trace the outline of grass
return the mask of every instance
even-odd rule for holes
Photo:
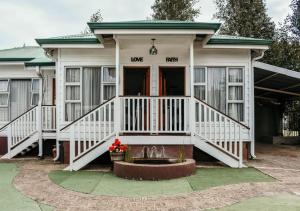
[[[83,171],[74,172],[56,171],[49,172],[49,178],[55,183],[67,189],[79,192],[87,193],[95,195],[123,196],[126,197],[151,196],[169,195],[173,195],[206,189],[212,187],[231,184],[253,182],[269,182],[274,181],[274,179],[253,168],[234,169],[230,168],[209,168],[205,169],[198,169],[195,174],[189,177],[170,180],[156,181],[139,181],[122,179],[117,177],[111,173]]]
[[[215,210],[214,211],[244,211],[255,210],[260,211],[258,210],[275,211],[280,211],[284,210],[289,211],[299,211],[300,209],[300,196],[293,195],[289,194],[285,194],[283,195],[269,196],[252,198],[230,206],[218,209],[213,209]],[[208,211],[213,211],[212,209]]]
[[[0,210],[11,211],[20,211],[18,210],[27,211],[38,211],[42,210],[47,211],[53,210],[52,208],[46,205],[40,204],[26,197],[19,192],[15,189],[12,183],[13,179],[16,175],[18,172],[18,168],[15,164],[7,163],[1,163],[0,166]]]

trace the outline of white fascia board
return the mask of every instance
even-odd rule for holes
[[[90,49],[99,48],[104,48],[104,45],[102,44],[45,44],[40,46],[43,48],[57,49],[62,48],[73,48],[71,49],[78,48],[76,49],[81,48],[92,48]]]
[[[265,70],[276,73],[284,75],[295,78],[300,79],[300,73],[295,71],[284,68],[283,68],[276,66],[268,64],[261,62],[257,62],[257,61],[253,63],[253,66],[257,68]]]
[[[55,67],[53,66],[42,66],[41,65],[40,70],[55,70]],[[36,66],[33,66],[29,67],[25,67],[25,70],[30,71],[34,70],[35,71],[36,70]]]
[[[163,35],[178,34],[182,35],[199,34],[215,34],[214,30],[198,30],[190,29],[192,30],[185,29],[187,30],[166,29],[96,29],[95,31],[94,29],[94,34],[98,35],[99,34],[107,34],[126,35],[134,34],[143,35],[147,35],[152,34]]]
[[[210,44],[208,45],[204,45],[203,48],[207,48],[220,49],[256,49],[263,50],[267,50],[270,48],[266,45],[218,45]]]
[[[4,66],[13,65],[24,65],[24,62],[0,62],[0,66]]]

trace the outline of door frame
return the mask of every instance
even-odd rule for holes
[[[146,71],[146,91],[145,89],[146,95],[143,96],[150,96],[150,87],[151,85],[150,76],[151,78],[150,73],[150,66],[123,66],[123,88],[122,86],[123,90],[123,96],[127,96],[125,94],[126,81],[125,74],[126,69],[129,69],[139,71],[139,69],[145,69]]]
[[[183,84],[184,88],[184,95],[182,96],[186,96],[187,91],[186,88],[186,67],[184,66],[160,66],[158,67],[159,73],[159,74],[158,90],[159,90],[158,96],[166,96],[168,95],[163,95],[163,91],[162,87],[163,83],[162,73],[162,69],[169,69],[182,68],[182,69],[184,73],[184,80],[183,78],[184,82]]]

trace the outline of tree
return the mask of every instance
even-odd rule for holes
[[[291,7],[293,14],[288,16],[287,20],[289,23],[290,28],[292,33],[297,37],[300,38],[300,0],[292,0]]]
[[[275,31],[275,24],[267,14],[266,6],[264,0],[215,0],[217,8],[217,11],[214,15],[214,17],[220,20],[224,24],[221,26],[220,33],[225,34],[241,36],[259,38],[272,39],[274,35]]]
[[[156,20],[173,20],[190,21],[194,21],[194,20],[200,13],[200,8],[195,5],[198,3],[198,0],[155,0],[155,1],[151,8],[153,11],[152,18]]]
[[[89,22],[102,22],[103,20],[103,18],[101,14],[101,10],[100,9],[98,10],[94,13],[92,14],[89,20]],[[82,34],[87,34],[91,33],[91,31],[89,27],[87,26],[83,32],[82,30]]]

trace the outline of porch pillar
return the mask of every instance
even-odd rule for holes
[[[114,35],[114,37],[116,45],[115,59],[116,75],[116,98],[114,111],[115,115],[114,114],[115,122],[115,127],[116,137],[119,137],[119,133],[121,129],[121,121],[120,114],[121,116],[120,109],[121,111],[120,104],[120,99],[119,95],[120,91],[120,46],[119,41],[116,35]]]
[[[190,101],[189,105],[190,110],[189,123],[190,131],[192,136],[194,135],[195,127],[195,113],[194,96],[194,37],[191,41],[190,46]]]
[[[39,98],[37,112],[37,117],[36,115],[37,120],[36,125],[37,123],[38,137],[39,151],[38,156],[41,157],[43,156],[43,144],[42,133],[43,123],[42,110],[43,92],[43,80],[41,75],[40,68],[38,65],[36,68],[36,72],[37,72],[40,78],[39,79]]]

